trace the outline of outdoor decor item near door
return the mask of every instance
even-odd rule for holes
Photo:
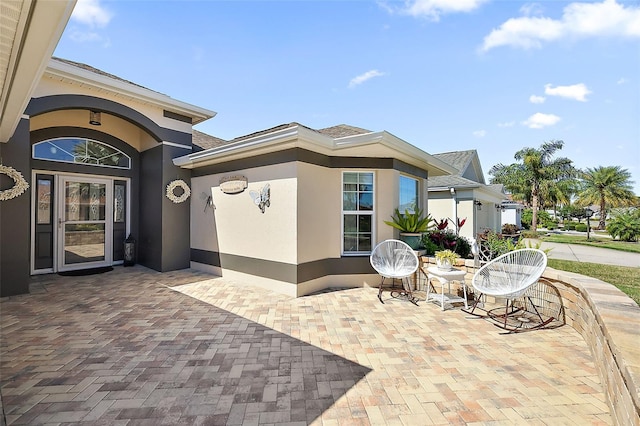
[[[262,213],[265,213],[265,209],[270,206],[270,186],[268,183],[260,190],[259,194],[257,191],[250,191],[249,193],[254,203],[254,204],[258,206]]]
[[[166,190],[166,195],[168,199],[175,203],[181,203],[187,200],[191,194],[191,190],[185,181],[180,179],[176,179],[168,184]],[[176,195],[174,191],[179,187],[183,191],[181,195]]]
[[[390,239],[380,243],[375,247],[370,256],[370,262],[372,266],[382,277],[379,289],[378,297],[381,303],[383,303],[382,296],[383,285],[385,278],[398,279],[402,280],[402,290],[398,291],[391,291],[392,297],[400,296],[408,300],[417,305],[417,300],[413,296],[409,279],[417,270],[419,265],[419,261],[415,251],[407,244],[399,240]]]
[[[5,174],[14,181],[14,186],[8,189],[0,191],[0,201],[4,201],[9,200],[15,198],[19,196],[23,193],[29,188],[29,184],[25,180],[20,172],[11,167],[0,164],[0,174]]]

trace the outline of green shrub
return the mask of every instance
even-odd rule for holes
[[[449,250],[456,252],[461,258],[470,258],[471,250],[470,242],[466,238],[458,236],[451,230],[434,230],[427,233],[423,234],[422,243],[426,250],[428,255],[433,255],[436,251]]]
[[[586,232],[587,230],[587,225],[585,224],[579,223],[575,225],[575,230],[581,232]]]
[[[566,230],[575,230],[576,228],[576,224],[572,223],[565,223],[564,228]]]
[[[556,223],[552,222],[546,222],[545,224],[544,222],[544,227],[549,230],[553,230],[556,229],[557,225]]]
[[[539,237],[539,233],[536,231],[527,230],[521,232],[521,237],[523,238],[534,239]]]
[[[481,249],[481,255],[484,260],[490,260],[508,252],[525,247],[522,234],[519,238],[512,238],[501,234],[497,234],[491,230],[486,230],[481,234],[479,234],[479,241]]]
[[[612,219],[610,219],[607,225],[607,230],[614,239],[619,239],[623,241],[634,242],[638,241],[638,237],[640,236],[640,209],[635,209],[633,210],[620,210],[615,212]]]
[[[517,234],[519,230],[516,224],[504,224],[502,227],[502,234],[512,235]]]

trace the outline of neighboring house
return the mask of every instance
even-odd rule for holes
[[[487,228],[500,233],[501,227],[501,204],[505,196],[502,185],[486,184],[478,155],[476,150],[466,150],[434,154],[433,156],[455,168],[456,172],[443,176],[436,176],[428,178],[428,212],[437,221],[448,219],[449,229],[456,230],[456,218],[467,220],[459,230],[459,235],[470,239],[475,237]]]
[[[522,223],[521,221],[522,213],[524,209],[524,205],[520,203],[508,200],[505,200],[501,205],[501,225],[512,224],[516,225],[520,230],[522,227]]]
[[[385,224],[398,205],[417,203],[422,209],[426,207],[426,177],[455,171],[452,167],[385,131],[375,132],[344,125],[315,130],[296,123],[290,123],[237,138],[221,146],[174,159],[174,164],[192,171],[191,225],[191,267],[234,279],[245,281],[296,297],[332,286],[349,286],[376,285],[379,278],[369,263],[369,254],[377,242],[398,236],[393,228]]]
[[[398,205],[427,206],[427,178],[457,171],[451,166],[387,132],[375,132],[344,125],[318,130],[292,123],[227,141],[195,131],[192,126],[215,116],[215,112],[183,102],[92,67],[50,57],[76,2],[10,2],[7,7],[17,9],[0,24],[9,55],[0,55],[0,159],[0,193],[4,199],[0,203],[0,297],[29,292],[30,275],[70,271],[123,264],[125,239],[129,234],[137,240],[137,262],[160,272],[195,267],[233,278],[240,278],[295,296],[332,286],[358,286],[377,283],[378,277],[369,264],[369,254],[375,244],[398,234],[384,222]],[[20,175],[29,186],[22,194],[12,191]],[[166,192],[178,183],[177,192]]]

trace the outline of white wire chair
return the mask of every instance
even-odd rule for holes
[[[535,326],[525,328],[529,330],[542,327],[551,322],[553,318],[544,318],[526,290],[538,282],[547,265],[547,256],[542,250],[528,248],[509,252],[490,261],[477,270],[472,280],[472,285],[477,296],[471,309],[465,312],[478,316],[487,316],[495,321],[497,326],[511,332],[526,331],[522,323],[531,321],[531,316],[525,315],[526,312],[533,312],[536,322]],[[503,314],[496,312],[498,310],[488,310],[482,309],[487,315],[474,313],[483,297],[488,296],[506,299],[506,306]],[[524,296],[524,303],[515,305],[513,301]],[[515,322],[507,320],[515,318]]]
[[[370,256],[370,262],[372,266],[382,277],[379,289],[378,297],[381,303],[383,303],[382,296],[383,285],[385,278],[398,279],[402,280],[403,290],[399,292],[399,295],[407,298],[408,300],[417,305],[417,301],[413,296],[410,283],[409,278],[416,273],[419,265],[419,261],[416,252],[407,244],[399,240],[389,239],[378,244],[373,250]]]

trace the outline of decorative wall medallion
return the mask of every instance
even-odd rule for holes
[[[189,187],[186,182],[180,179],[176,179],[168,184],[166,190],[166,197],[170,200],[175,203],[181,203],[187,200],[190,195],[191,195],[191,191]],[[179,187],[183,191],[181,195],[176,195],[174,191]]]
[[[0,165],[0,174],[5,174],[14,181],[14,185],[10,188],[5,190],[0,191],[0,201],[4,201],[12,199],[19,196],[23,193],[29,188],[29,184],[25,180],[20,172],[8,166]]]
[[[259,192],[251,190],[249,193],[254,202],[260,209],[262,213],[265,213],[265,209],[270,206],[270,185],[267,183]]]
[[[232,176],[224,177],[220,179],[220,190],[227,194],[234,194],[243,192],[247,187],[248,179],[244,176],[234,175],[236,176]]]

